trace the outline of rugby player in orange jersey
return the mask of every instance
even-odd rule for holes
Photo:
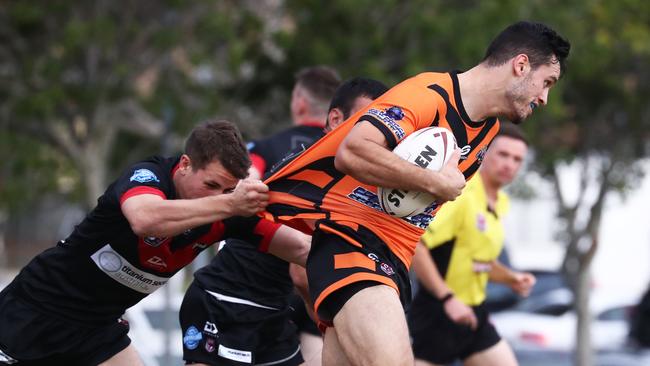
[[[376,186],[428,192],[440,203],[455,199],[461,192],[467,180],[477,171],[489,144],[499,129],[498,115],[518,123],[530,116],[535,108],[547,103],[549,90],[559,80],[570,44],[545,24],[519,21],[505,29],[492,41],[482,62],[465,72],[423,73],[398,84],[368,106],[360,111],[269,178],[270,199],[265,216],[313,235],[307,266],[309,288],[316,312],[326,333],[323,354],[323,365],[414,365],[403,307],[410,301],[410,289],[407,272],[418,240],[440,205],[433,203],[424,214],[406,218],[397,218],[384,213],[378,205]],[[453,131],[460,148],[439,172],[422,169],[399,158],[390,151],[411,132],[431,126],[443,126]]]

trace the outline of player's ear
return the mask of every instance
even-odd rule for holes
[[[523,76],[527,74],[530,70],[530,66],[529,57],[525,54],[519,54],[512,59],[512,63],[513,71],[516,76]]]
[[[191,169],[192,165],[191,160],[189,156],[185,154],[183,154],[180,159],[179,164],[179,169],[183,175]]]
[[[329,129],[332,130],[335,128],[344,121],[345,121],[345,117],[342,111],[338,108],[334,108],[329,111],[327,119]]]

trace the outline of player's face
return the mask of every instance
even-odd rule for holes
[[[527,145],[521,140],[505,136],[498,136],[491,144],[487,152],[481,167],[482,174],[500,187],[511,183],[519,171],[524,161],[527,150]]]
[[[560,74],[560,66],[558,62],[546,64],[540,66],[536,69],[529,71],[507,91],[507,97],[511,104],[511,111],[506,117],[514,123],[519,124],[533,113],[533,110],[542,105],[546,105],[548,101],[548,95],[550,90],[555,84],[559,78]]]
[[[219,161],[214,161],[208,164],[202,169],[194,169],[189,165],[184,166],[181,160],[181,166],[178,173],[181,175],[176,188],[181,199],[192,199],[232,192],[239,180],[227,171]]]

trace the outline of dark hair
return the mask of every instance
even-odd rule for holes
[[[317,103],[321,105],[321,110],[324,110],[334,94],[336,89],[341,82],[341,78],[335,69],[327,66],[320,65],[301,69],[296,75],[296,81],[295,85],[305,89],[314,100]]]
[[[359,77],[355,77],[346,81],[337,88],[329,107],[329,111],[335,108],[340,108],[346,120],[350,115],[351,109],[356,98],[364,96],[374,100],[383,94],[388,90],[387,86],[381,82],[373,79]]]
[[[569,54],[570,48],[570,42],[558,34],[553,29],[541,23],[521,21],[509,26],[496,37],[489,46],[484,57],[483,62],[490,66],[498,66],[503,64],[512,58],[519,54],[527,54],[532,68],[535,69],[541,65],[559,62],[561,76],[565,70],[566,65],[565,61]]]
[[[524,142],[528,147],[529,143],[522,129],[518,126],[513,123],[501,121],[500,124],[500,128],[495,138],[500,136],[507,137]]]
[[[232,174],[235,178],[242,179],[248,176],[248,170],[251,164],[248,153],[239,130],[235,124],[225,120],[209,120],[198,125],[194,128],[185,143],[185,154],[189,156],[193,170],[203,169],[209,164],[214,161],[219,161],[228,172]]]

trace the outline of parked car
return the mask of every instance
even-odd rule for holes
[[[511,309],[497,313],[491,315],[491,320],[501,335],[505,339],[517,350],[545,350],[565,352],[573,350],[575,345],[576,314],[573,308],[573,294],[566,288],[557,288],[538,295],[533,295],[521,301]],[[638,295],[618,291],[616,292],[601,290],[592,293],[590,304],[592,316],[591,330],[593,350],[621,350],[626,345],[629,332],[629,319],[638,300]]]

